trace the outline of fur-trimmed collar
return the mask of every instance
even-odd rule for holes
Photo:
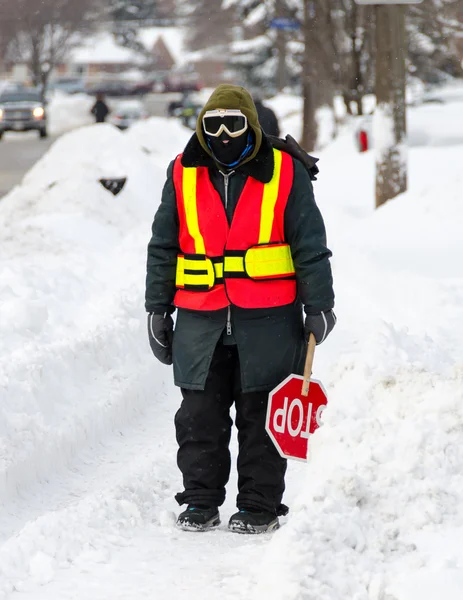
[[[272,146],[264,134],[261,145],[255,158],[250,161],[236,167],[235,170],[251,177],[263,183],[269,183],[273,177],[274,167],[274,160]],[[183,153],[181,162],[183,167],[198,167],[202,166],[210,168],[218,168],[212,157],[203,149],[195,132],[189,141]]]

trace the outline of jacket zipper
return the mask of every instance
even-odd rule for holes
[[[225,196],[224,200],[225,208],[226,210],[228,206],[228,196],[229,180],[230,176],[235,172],[233,171],[229,172],[231,173],[225,173],[221,172],[224,178]]]
[[[229,336],[233,335],[232,334],[231,315],[231,308],[229,304],[228,308],[227,317],[226,330],[226,334]]]
[[[227,211],[228,203],[228,198],[229,180],[230,176],[235,172],[231,171],[229,174],[221,172],[224,178],[225,199],[224,197],[225,210]],[[231,305],[228,306],[227,314],[226,333],[228,336],[232,336],[231,313]]]

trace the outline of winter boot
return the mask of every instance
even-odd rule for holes
[[[245,534],[259,534],[273,531],[279,528],[279,520],[275,513],[273,513],[266,511],[259,511],[252,509],[248,509],[246,510],[241,510],[233,515],[230,519],[228,526],[229,530],[233,532]]]
[[[218,508],[214,507],[197,506],[189,505],[187,509],[178,516],[177,522],[177,526],[185,531],[194,531],[201,532],[206,531],[218,526],[220,523],[220,518]]]

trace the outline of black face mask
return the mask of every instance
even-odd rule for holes
[[[245,150],[250,140],[250,135],[249,131],[244,132],[240,137],[231,138],[224,130],[219,137],[214,137],[206,135],[206,140],[210,148],[214,158],[220,163],[226,166],[232,166],[239,159]]]

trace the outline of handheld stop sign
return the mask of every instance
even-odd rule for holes
[[[327,404],[327,395],[321,383],[311,377],[316,340],[312,333],[309,340],[304,371],[304,376],[292,374],[270,392],[266,420],[266,429],[281,456],[304,461],[308,460],[309,438],[322,423],[321,416]]]

